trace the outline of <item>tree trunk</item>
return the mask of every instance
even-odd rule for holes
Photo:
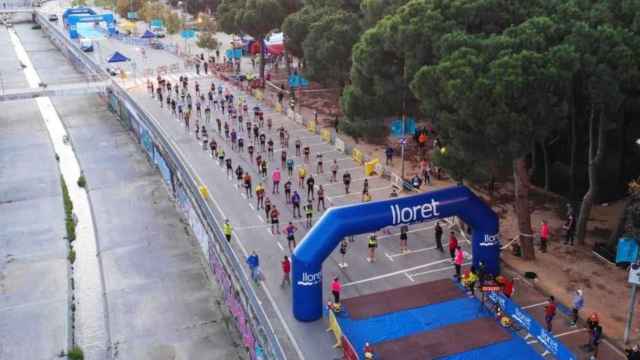
[[[597,111],[593,108],[589,121],[589,139],[588,166],[589,188],[583,199],[580,209],[578,220],[576,224],[576,240],[579,245],[584,245],[585,241],[587,225],[591,210],[594,202],[599,191],[599,180],[598,171],[603,160],[606,140],[605,136],[607,115],[601,111]],[[597,140],[594,136],[596,112],[598,116]]]
[[[514,172],[515,194],[515,207],[517,218],[519,234],[519,240],[522,251],[522,258],[525,260],[535,260],[535,253],[531,223],[531,216],[528,197],[530,184],[527,169],[525,156],[517,159],[513,162]]]
[[[575,200],[576,196],[576,165],[577,159],[576,155],[577,151],[577,142],[576,135],[577,137],[576,111],[575,100],[576,98],[574,89],[572,89],[570,93],[569,107],[570,121],[569,119],[570,126],[570,130],[569,134],[570,138],[569,163],[569,200]]]
[[[258,41],[260,42],[260,64],[259,69],[260,75],[260,79],[265,80],[265,50],[266,52],[265,46],[264,37],[259,37]]]
[[[541,146],[542,148],[544,168],[544,187],[545,191],[549,191],[550,185],[550,177],[549,162],[548,151],[546,145],[544,141],[542,141]]]

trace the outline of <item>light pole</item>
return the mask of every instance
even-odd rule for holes
[[[400,144],[401,146],[401,178],[404,183],[405,177],[405,153],[406,137],[405,139],[406,131],[406,60],[403,60],[403,80],[402,105],[402,132]]]

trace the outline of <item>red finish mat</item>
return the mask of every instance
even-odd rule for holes
[[[342,304],[348,312],[350,318],[355,320],[368,318],[389,313],[415,308],[442,302],[461,297],[465,294],[449,279],[443,279],[435,281],[366,295],[343,299]]]
[[[511,335],[497,324],[493,318],[482,318],[462,323],[451,325],[435,330],[421,333],[394,340],[383,342],[373,346],[374,353],[379,360],[421,360],[438,358],[468,351],[511,339]]]

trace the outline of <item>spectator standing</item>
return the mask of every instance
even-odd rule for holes
[[[392,147],[390,146],[388,146],[385,150],[385,155],[386,159],[385,164],[389,166],[392,165],[392,160],[394,151]]]
[[[457,281],[461,281],[461,273],[462,265],[464,261],[464,256],[462,250],[458,245],[455,250],[454,261],[455,272],[456,274],[455,276]]]
[[[271,224],[271,231],[273,235],[278,234],[280,234],[279,223],[279,211],[274,203],[270,212]]]
[[[554,318],[556,314],[556,307],[555,300],[554,296],[550,296],[548,300],[548,302],[544,309],[545,319],[546,328],[549,333],[553,332],[552,331],[552,323]]]
[[[548,252],[547,251],[547,247],[549,236],[549,228],[548,224],[546,220],[543,220],[541,225],[540,232],[540,251],[544,253]]]
[[[307,228],[311,228],[313,221],[312,222],[313,212],[313,203],[311,199],[308,199],[308,201],[304,208],[306,219],[305,227]]]
[[[401,253],[405,253],[409,251],[408,248],[407,244],[408,240],[408,225],[404,224],[400,227],[400,251]]]
[[[572,326],[576,326],[578,320],[579,312],[584,306],[584,299],[583,292],[581,289],[577,289],[573,297],[572,302],[572,320],[570,324]]]
[[[279,193],[279,186],[281,179],[281,175],[280,170],[281,169],[277,168],[273,171],[272,176],[273,185],[272,192],[273,194],[278,193]]]
[[[251,271],[251,276],[253,280],[257,283],[260,279],[260,272],[259,268],[260,264],[259,257],[255,251],[251,251],[253,252],[248,256],[246,261]]]
[[[300,204],[301,198],[297,190],[294,190],[293,194],[291,198],[293,213],[293,217],[296,218],[296,214],[298,218],[301,218],[301,213]]]
[[[285,255],[281,263],[282,270],[283,272],[283,276],[281,284],[281,287],[284,287],[285,283],[289,285],[290,287],[291,283],[290,278],[291,265],[290,261],[286,255]]]
[[[223,225],[223,232],[228,242],[232,241],[231,240],[231,239],[233,228],[228,219],[226,219],[224,224]]]
[[[334,298],[334,303],[339,305],[340,301],[341,284],[338,277],[334,277],[334,278],[331,284],[331,288],[332,294]]]
[[[593,329],[591,329],[591,351],[593,351],[593,353],[590,359],[590,360],[594,360],[598,358],[599,349],[599,345],[601,341],[603,332],[602,326],[598,323],[594,325]]]
[[[449,236],[448,247],[451,259],[454,260],[455,256],[455,251],[458,246],[458,241],[453,231],[451,231]]]
[[[442,240],[443,230],[440,224],[440,221],[437,221],[434,229],[435,237],[436,247],[439,251],[443,252]]]
[[[567,220],[563,226],[563,228],[565,231],[565,239],[564,244],[567,245],[574,245],[574,239],[576,227],[576,223],[575,218],[572,212],[570,212],[567,218]]]

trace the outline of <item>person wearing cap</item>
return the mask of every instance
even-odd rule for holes
[[[594,329],[598,324],[599,326],[599,319],[597,313],[592,313],[588,320],[587,321],[587,327],[589,330],[589,336],[588,343],[584,346],[588,349],[592,348]]]
[[[233,229],[232,225],[230,224],[228,219],[226,219],[224,224],[223,225],[223,232],[228,242],[232,241],[231,240],[232,233]]]
[[[584,300],[583,293],[581,289],[577,289],[573,297],[572,302],[572,320],[570,325],[572,326],[576,326],[578,319],[579,312],[584,306]]]

